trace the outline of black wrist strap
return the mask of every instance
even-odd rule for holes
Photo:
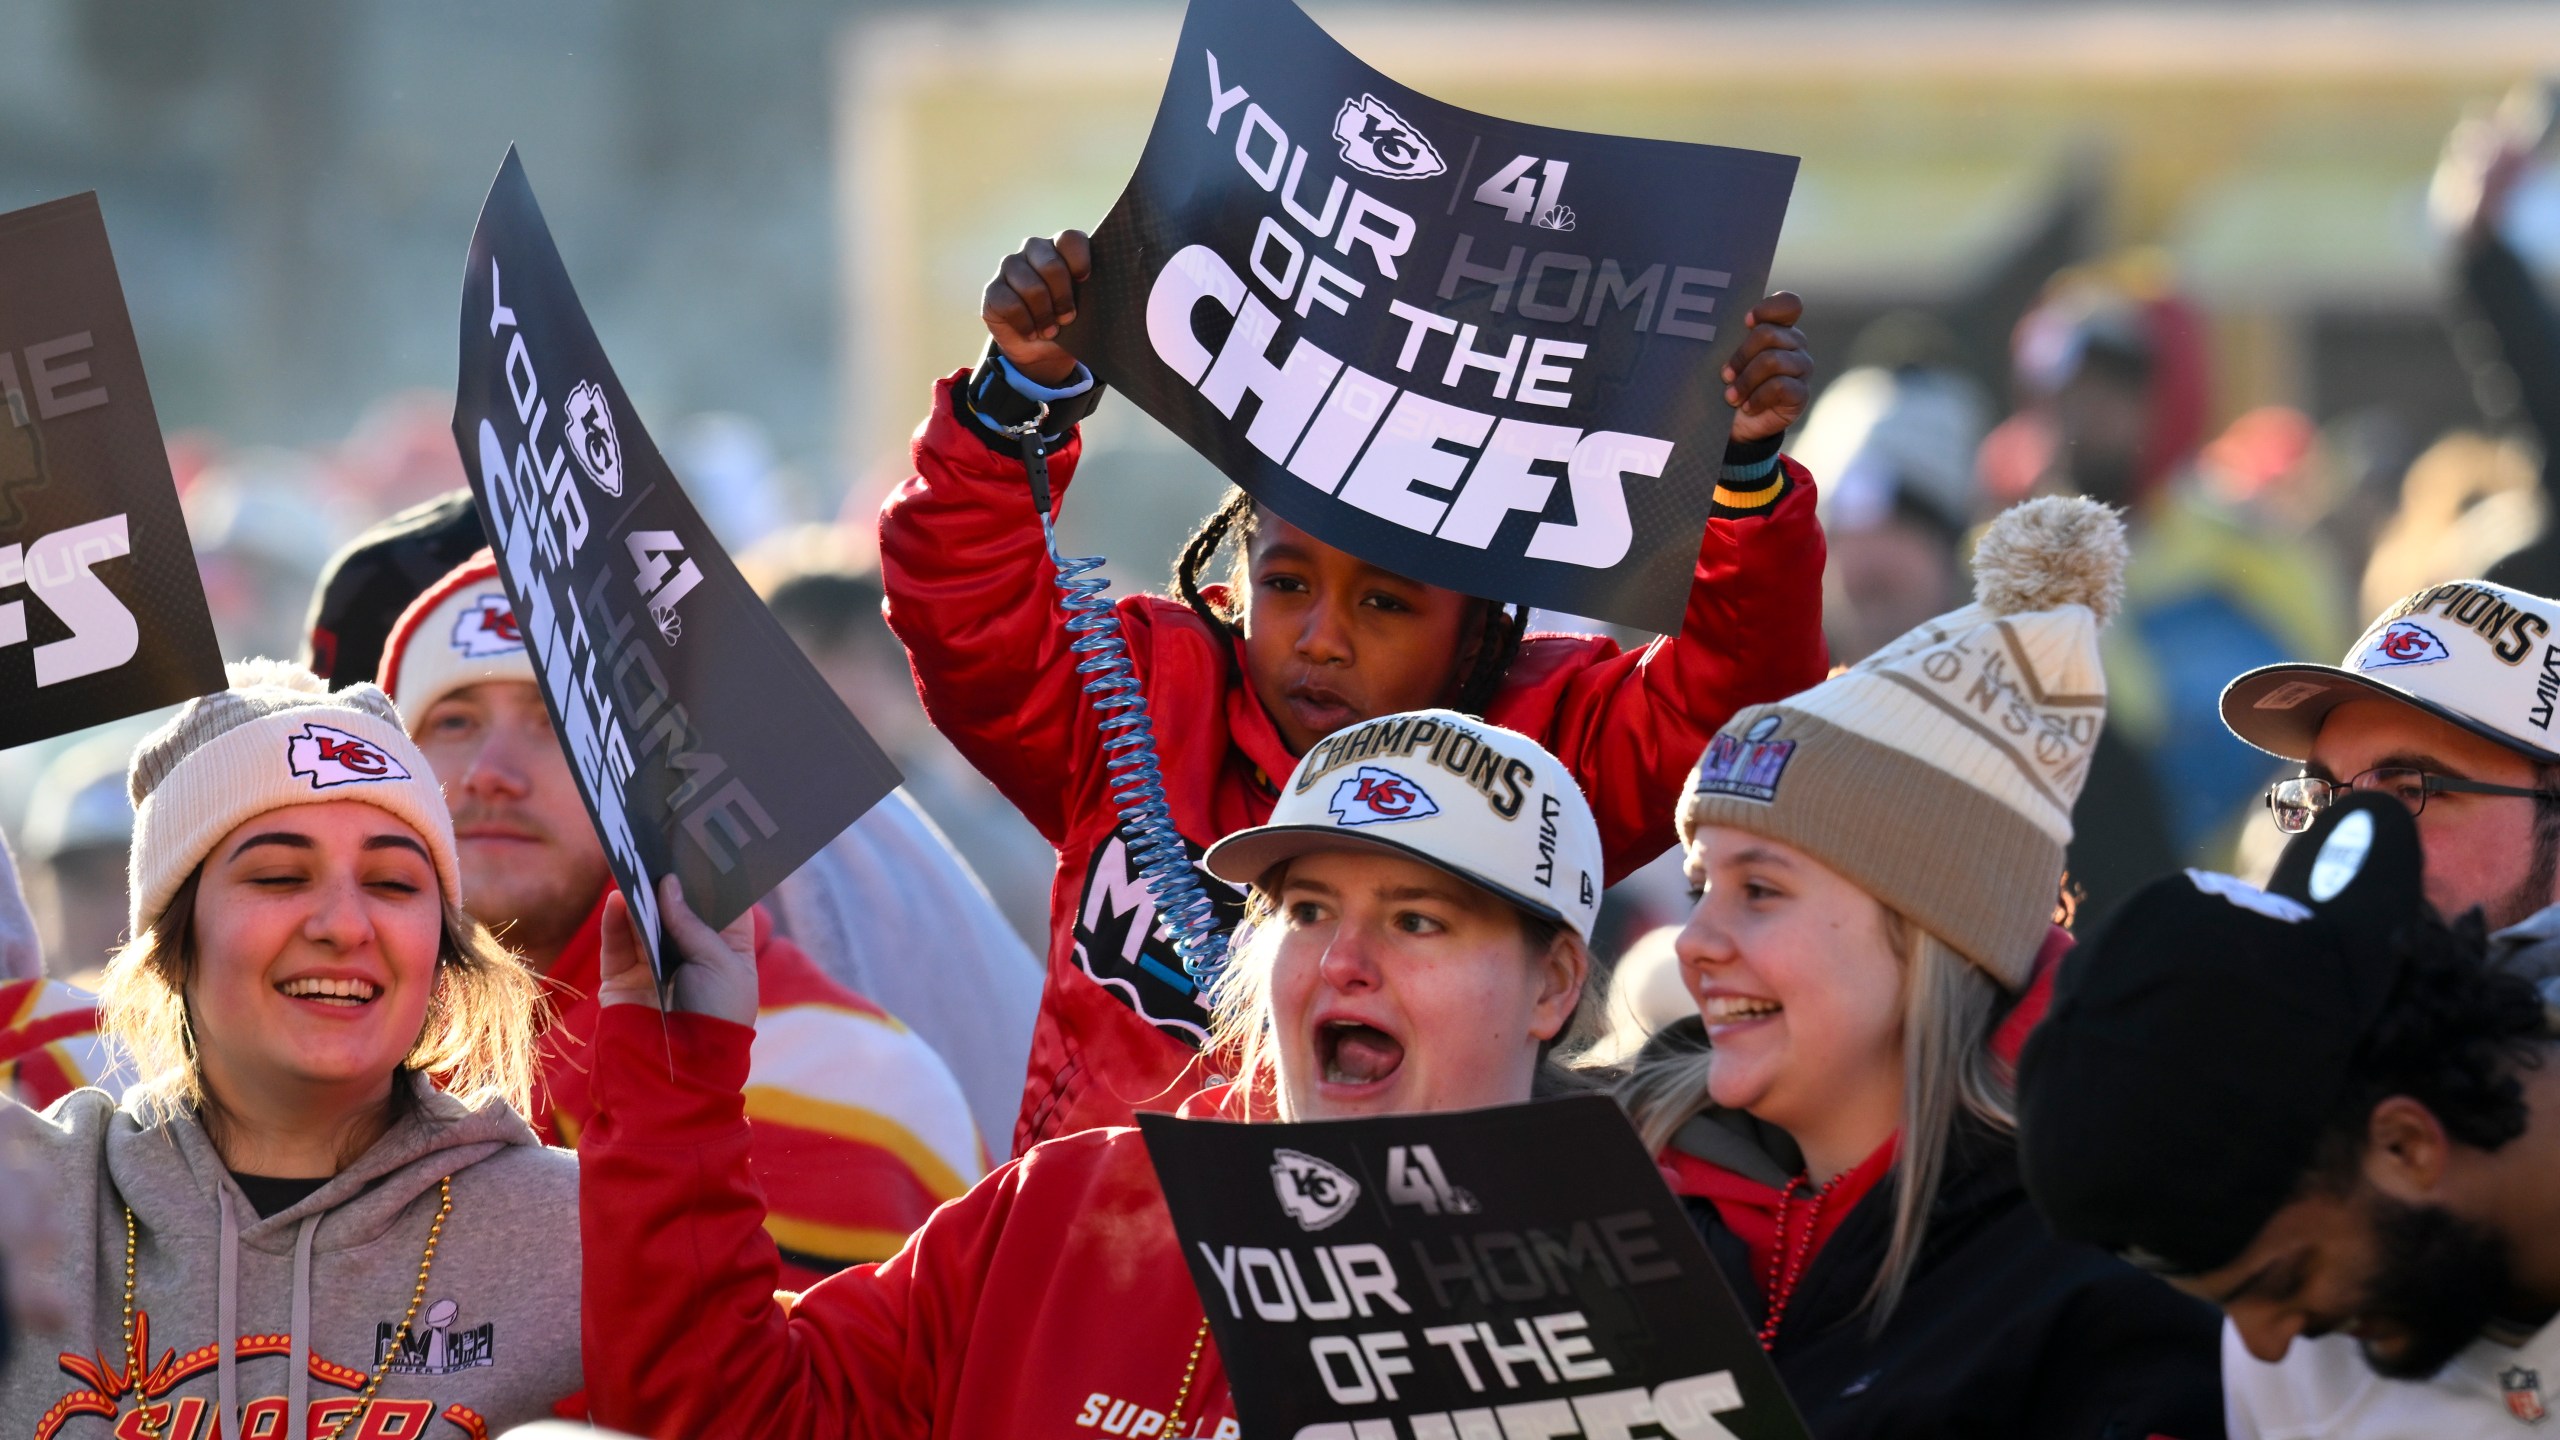
[[[1036,401],[1014,389],[999,362],[998,350],[991,341],[979,365],[967,380],[960,394],[962,417],[989,447],[1009,456],[1019,452],[1023,426],[1035,426],[1042,450],[1053,451],[1064,444],[1076,425],[1096,408],[1104,388],[1098,383],[1079,395],[1048,402]]]

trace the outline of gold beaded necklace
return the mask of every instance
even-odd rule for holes
[[[1201,1356],[1210,1332],[1209,1321],[1204,1314],[1190,1351],[1179,1389],[1163,1433],[1169,1437],[1182,1437],[1183,1410],[1189,1399]]]
[[[353,1421],[366,1412],[387,1375],[391,1361],[400,1353],[399,1337],[410,1334],[429,1282],[429,1275],[443,1228],[452,1210],[452,1188],[450,1175],[440,1179],[440,1204],[427,1238],[411,1300],[393,1341],[377,1363],[354,1408],[341,1418],[321,1440],[337,1440]],[[134,1321],[137,1260],[137,1234],[134,1213],[124,1206],[126,1241],[123,1316],[124,1345],[142,1431],[151,1440],[163,1440],[165,1417],[154,1420],[143,1385],[146,1358],[137,1345]]]

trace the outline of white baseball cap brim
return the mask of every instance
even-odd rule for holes
[[[1215,877],[1240,886],[1250,886],[1281,862],[1314,853],[1345,850],[1365,850],[1403,857],[1431,866],[1490,893],[1530,913],[1580,931],[1579,923],[1549,902],[1536,899],[1483,874],[1452,863],[1421,848],[1380,837],[1349,832],[1337,826],[1284,824],[1251,828],[1230,835],[1210,846],[1201,864]]]
[[[2220,701],[2221,718],[2232,732],[2247,743],[2278,758],[2306,762],[2324,722],[2339,707],[2354,700],[2377,699],[2400,703],[2543,763],[2560,763],[2560,753],[2534,744],[2450,706],[2361,674],[2333,666],[2304,663],[2268,665],[2245,673],[2226,686]]]

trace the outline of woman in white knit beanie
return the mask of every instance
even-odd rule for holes
[[[2087,499],[2043,499],[2016,506],[1990,525],[1974,554],[1977,602],[1926,623],[1808,692],[1736,713],[1701,757],[1678,820],[1699,901],[1675,948],[1704,1023],[1668,1033],[1640,1058],[1626,1095],[1640,1128],[1661,1153],[1814,1433],[1820,1437],[2195,1435],[2220,1431],[2215,1317],[2098,1250],[2052,1240],[2029,1207],[2016,1175],[2010,1073],[1993,1033],[2031,984],[2052,934],[2074,805],[2106,713],[2097,634],[2119,603],[2126,541],[2115,513]]]
[[[23,1335],[0,1366],[0,1433],[197,1440],[217,1434],[303,1440],[426,1433],[441,1420],[481,1435],[545,1415],[580,1387],[575,1157],[544,1149],[519,1115],[529,1084],[535,981],[463,909],[451,821],[432,773],[374,686],[332,692],[300,667],[264,660],[232,668],[230,688],[190,702],[135,750],[128,777],[135,810],[129,943],[110,961],[100,999],[105,1029],[126,1047],[139,1074],[121,1104],[98,1089],[73,1091],[39,1115],[0,1113],[19,1132],[74,1230],[57,1275],[62,1323]]]

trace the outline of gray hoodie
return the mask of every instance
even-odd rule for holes
[[[340,1440],[478,1440],[550,1413],[554,1402],[581,1390],[576,1157],[544,1146],[511,1108],[495,1100],[473,1108],[419,1083],[419,1106],[345,1170],[297,1205],[261,1220],[192,1118],[143,1128],[136,1112],[91,1089],[67,1095],[39,1117],[0,1101],[0,1120],[31,1137],[37,1172],[51,1175],[63,1213],[93,1217],[65,1249],[61,1289],[71,1304],[66,1331],[22,1333],[0,1369],[0,1439],[319,1440],[346,1414],[385,1354],[393,1356],[376,1401]],[[147,1335],[142,1396],[156,1413],[152,1431],[141,1428],[124,1339],[127,1204],[136,1219],[134,1330]],[[452,1176],[452,1203],[413,1328],[402,1331],[445,1176]]]
[[[2520,922],[2488,937],[2491,962],[2515,972],[2534,982],[2542,993],[2547,1008],[2553,1012],[2556,1030],[2560,1030],[2560,904],[2543,909]]]

